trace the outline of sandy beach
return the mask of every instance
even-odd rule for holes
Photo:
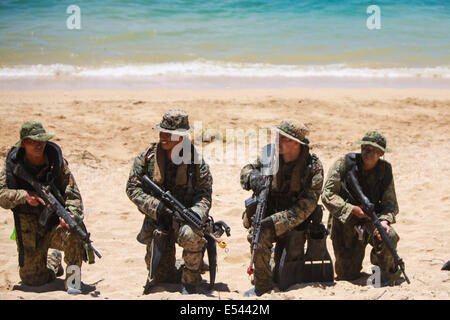
[[[405,262],[411,285],[404,282],[394,287],[372,288],[366,286],[366,278],[351,282],[337,280],[333,285],[316,283],[295,285],[283,293],[277,289],[257,299],[287,300],[322,299],[377,299],[381,300],[450,299],[450,272],[440,270],[445,261],[450,260],[450,89],[352,89],[311,88],[301,89],[192,90],[67,90],[63,91],[47,90],[0,91],[0,160],[3,166],[8,149],[18,140],[20,126],[27,120],[40,120],[48,132],[55,134],[54,141],[61,146],[83,197],[85,212],[85,222],[96,247],[104,256],[92,265],[84,264],[82,268],[83,294],[74,296],[64,292],[63,277],[45,286],[33,288],[22,285],[19,278],[16,244],[9,239],[14,226],[11,210],[0,209],[0,237],[2,244],[0,255],[0,299],[124,299],[128,300],[145,299],[165,300],[186,299],[175,285],[160,286],[150,295],[141,295],[147,274],[144,260],[145,246],[135,241],[144,217],[126,195],[125,186],[134,158],[159,136],[152,128],[169,108],[186,109],[191,122],[202,121],[203,128],[230,129],[269,128],[287,117],[305,122],[309,128],[312,151],[318,155],[326,172],[337,158],[360,147],[353,142],[370,130],[377,129],[384,133],[393,152],[384,157],[392,164],[400,211],[395,228],[400,237],[398,252]],[[211,215],[217,220],[225,220],[232,229],[227,252],[218,248],[218,267],[215,289],[208,295],[192,295],[187,299],[243,299],[243,293],[251,287],[246,271],[250,258],[249,246],[241,219],[244,201],[251,193],[241,189],[239,182],[241,163],[225,164],[211,158],[210,165],[214,181]],[[370,265],[368,245],[362,271],[367,273]],[[331,241],[327,239],[328,250],[334,259]],[[203,277],[205,283],[210,278],[207,272]],[[177,257],[181,257],[181,250],[177,247]],[[325,210],[324,223],[329,218]]]

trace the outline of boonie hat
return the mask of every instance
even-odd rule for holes
[[[51,134],[47,134],[41,123],[36,121],[27,121],[21,126],[20,133],[20,141],[16,145],[20,145],[22,141],[26,139],[30,139],[36,141],[45,142],[53,138],[55,136]]]
[[[283,120],[276,128],[277,131],[284,136],[301,144],[305,145],[309,145],[309,140],[305,136],[309,134],[309,130],[306,125],[298,121],[294,120]]]
[[[181,135],[188,135],[191,130],[189,124],[188,115],[186,111],[182,110],[170,110],[165,113],[161,122],[153,127],[153,129],[172,134]]]
[[[370,131],[365,134],[365,135],[362,139],[354,142],[361,145],[370,145],[375,147],[378,148],[384,152],[392,152],[391,150],[386,147],[386,138],[380,133],[376,131]]]

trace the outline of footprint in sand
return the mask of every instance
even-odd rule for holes
[[[228,263],[234,263],[239,264],[248,262],[250,259],[250,255],[248,254],[242,254],[238,255],[228,255],[224,257],[224,261],[225,261]]]

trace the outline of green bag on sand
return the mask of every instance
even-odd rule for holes
[[[16,231],[14,226],[13,232],[10,237],[11,240],[16,240]]]

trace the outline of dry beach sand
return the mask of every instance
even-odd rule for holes
[[[125,186],[133,159],[158,137],[152,128],[169,108],[187,109],[191,121],[202,120],[203,128],[233,129],[268,128],[287,118],[295,118],[309,125],[312,150],[320,157],[326,172],[336,158],[348,152],[359,150],[354,142],[371,129],[378,129],[384,133],[393,152],[385,157],[393,166],[397,194],[400,210],[395,227],[401,238],[398,248],[399,255],[404,259],[411,284],[404,282],[395,287],[370,288],[365,285],[365,278],[353,282],[337,281],[331,286],[317,283],[293,285],[287,293],[276,290],[257,299],[450,299],[450,272],[439,269],[450,257],[450,90],[420,89],[302,89],[244,90],[153,90],[144,91],[82,90],[50,91],[0,91],[0,158],[2,165],[9,147],[17,141],[20,126],[24,121],[34,119],[42,122],[47,131],[56,135],[54,141],[61,146],[82,194],[85,208],[85,221],[96,247],[104,256],[94,264],[82,266],[83,295],[72,296],[65,293],[62,279],[41,287],[33,288],[22,285],[19,278],[16,245],[9,237],[13,229],[12,211],[0,209],[0,299],[186,299],[175,286],[158,287],[153,294],[142,296],[142,289],[147,273],[144,262],[145,246],[135,240],[144,218],[125,194]],[[243,299],[243,293],[251,287],[246,271],[250,259],[249,246],[241,220],[244,200],[251,194],[239,186],[239,173],[243,163],[224,164],[212,159],[210,165],[214,181],[212,214],[216,220],[225,220],[232,228],[232,237],[226,239],[229,251],[218,249],[218,269],[215,289],[210,295],[191,295],[188,299]],[[367,272],[370,266],[368,245],[363,271]],[[328,238],[328,248],[334,259],[331,242]],[[326,210],[323,221],[329,217]],[[176,255],[182,256],[179,247]],[[202,279],[210,279],[206,273]]]

